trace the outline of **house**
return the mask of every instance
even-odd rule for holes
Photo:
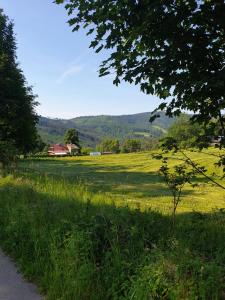
[[[73,154],[75,154],[79,153],[80,149],[77,145],[73,144],[66,144],[68,145],[60,144],[54,144],[49,147],[48,154],[50,156],[65,156]]]
[[[50,146],[48,151],[48,155],[51,156],[65,156],[69,154],[69,150],[68,149],[65,145],[61,144],[54,144]]]
[[[222,136],[215,136],[217,137],[212,137],[210,142],[210,146],[218,148],[219,147],[220,147],[222,140],[223,142],[224,137]]]
[[[68,150],[71,155],[78,154],[80,151],[80,147],[75,144],[67,144],[66,146]]]

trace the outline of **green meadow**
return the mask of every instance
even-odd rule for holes
[[[67,158],[62,158],[24,161],[20,166],[29,174],[43,175],[52,177],[56,179],[63,179],[67,183],[84,186],[87,190],[93,194],[104,198],[107,203],[115,202],[117,206],[128,206],[133,209],[139,207],[143,210],[153,209],[165,214],[170,213],[171,209],[171,194],[158,172],[162,162],[152,158],[152,152],[145,152],[143,153],[137,153],[114,155],[108,155],[97,157],[88,157],[90,156]],[[182,202],[178,208],[178,212],[190,212],[194,210],[204,212],[209,212],[213,209],[225,207],[225,193],[219,188],[207,183],[203,178],[199,177],[197,181],[200,185],[194,189],[186,184],[183,194]],[[216,154],[217,150],[212,150],[205,153],[187,151],[187,154],[195,161],[207,167],[209,176],[221,183],[222,170],[213,165],[218,159],[211,154]],[[170,166],[181,163],[182,155],[170,155]],[[67,189],[68,194],[71,189]],[[66,188],[61,191],[65,192]]]
[[[65,158],[28,159],[20,161],[16,173],[0,180],[0,243],[2,248],[13,257],[26,278],[36,283],[47,299],[75,300],[132,299],[138,300],[159,299],[225,299],[225,191],[208,183],[201,175],[194,180],[199,184],[195,189],[187,185],[184,189],[181,203],[178,208],[176,226],[173,231],[171,224],[172,196],[159,173],[160,161],[152,159],[152,153],[123,154],[94,157],[89,156]],[[214,165],[216,150],[211,150],[204,153],[187,151],[193,160],[207,167],[209,176],[221,183],[221,170]],[[170,166],[182,163],[180,156],[171,155]]]

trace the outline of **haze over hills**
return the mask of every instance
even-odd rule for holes
[[[63,119],[53,119],[40,116],[38,128],[40,134],[45,143],[58,143],[63,142],[63,137],[67,129],[71,128],[75,128],[78,130],[81,143],[84,146],[94,147],[105,138],[116,138],[122,141],[127,138],[159,137],[165,134],[170,125],[174,122],[174,119],[166,117],[164,113],[160,113],[161,117],[156,119],[153,124],[149,123],[150,113],[146,112],[147,113],[140,113],[131,115],[111,116],[107,115],[93,116],[79,117],[67,120]]]

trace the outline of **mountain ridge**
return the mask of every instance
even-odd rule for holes
[[[152,123],[149,122],[150,112],[124,115],[108,115],[86,116],[81,116],[69,119],[63,119],[43,117],[39,118],[38,130],[44,142],[49,143],[63,142],[63,137],[67,129],[72,128],[76,128],[79,132],[81,143],[84,146],[94,147],[105,138],[114,138],[118,139],[122,142],[125,138],[136,138],[159,137],[166,133],[169,126],[173,123],[174,119],[168,118],[164,113],[160,112],[160,118],[158,118]]]

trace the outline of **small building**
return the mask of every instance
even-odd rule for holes
[[[90,156],[101,156],[101,152],[90,152]]]
[[[220,147],[222,140],[223,142],[224,137],[222,136],[215,136],[217,137],[212,137],[210,142],[210,146],[218,148]]]
[[[54,144],[50,146],[48,151],[48,155],[51,156],[65,156],[69,154],[69,150],[68,149],[65,145],[61,144]]]
[[[68,150],[71,155],[78,154],[80,151],[80,147],[75,144],[67,144],[66,146]]]
[[[68,145],[60,144],[54,144],[49,147],[48,154],[50,156],[64,156],[71,155],[79,153],[80,149],[77,145],[73,144],[66,144]]]
[[[220,141],[217,139],[212,139],[210,142],[210,146],[213,147],[219,147],[220,145]]]

